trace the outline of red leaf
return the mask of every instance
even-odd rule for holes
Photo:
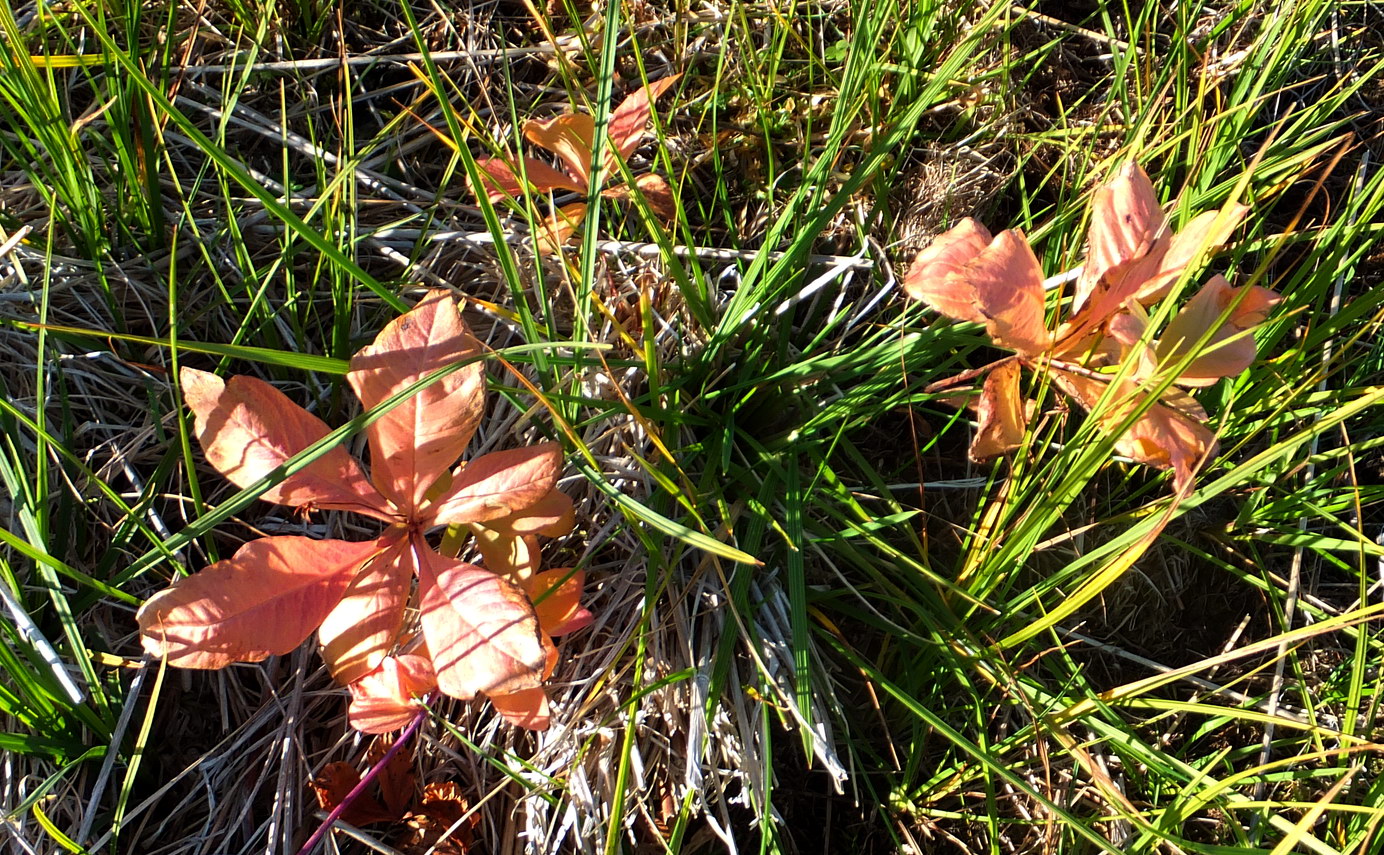
[[[408,725],[422,706],[420,699],[437,688],[437,679],[431,661],[424,656],[412,654],[384,658],[379,667],[349,686],[352,698],[348,713],[350,724],[357,730],[368,733],[384,733],[398,730]]]
[[[1256,356],[1256,346],[1251,330],[1265,319],[1267,312],[1282,299],[1273,291],[1257,286],[1231,287],[1223,277],[1216,275],[1187,303],[1168,325],[1157,347],[1159,362],[1170,367],[1185,358],[1196,343],[1209,334],[1206,345],[1177,378],[1177,382],[1191,386],[1211,385],[1221,378],[1236,375],[1248,368]],[[1229,309],[1229,314],[1222,323],[1216,324]]]
[[[430,486],[459,458],[469,442],[484,410],[485,377],[482,364],[472,363],[426,387],[368,427],[373,482],[408,516],[412,516]],[[389,323],[372,344],[354,355],[347,378],[363,404],[369,409],[437,369],[477,356],[482,350],[460,317],[456,304],[445,291],[432,291],[411,311]]]
[[[195,416],[194,430],[209,463],[238,487],[251,485],[329,433],[328,427],[266,382],[240,375],[225,381],[215,375],[185,367],[179,375],[184,397]],[[344,448],[338,445],[261,495],[264,500],[289,506],[349,510],[388,520],[391,510]]]
[[[681,74],[675,74],[643,86],[632,93],[612,112],[609,125],[609,135],[621,160],[627,160],[640,145],[651,117],[653,103],[680,79]]]
[[[419,557],[422,627],[443,694],[467,700],[479,693],[508,693],[539,686],[550,645],[541,633],[536,616],[523,589],[493,573],[435,553],[421,543],[415,543]]]
[[[464,464],[453,476],[451,485],[438,496],[424,514],[435,523],[450,525],[485,521],[509,516],[532,506],[552,493],[563,460],[560,446],[555,443],[541,444],[489,453]]]
[[[396,642],[403,625],[405,607],[410,592],[413,567],[411,542],[392,530],[385,537],[397,537],[387,549],[375,557],[352,581],[341,600],[324,619],[319,630],[321,653],[334,679],[349,685],[374,670]]]
[[[450,781],[429,783],[424,787],[418,813],[427,817],[445,829],[461,821],[470,809],[469,803],[456,783]],[[470,824],[463,824],[457,831],[469,838],[468,831],[478,827],[479,817],[473,813]]]
[[[284,536],[263,538],[243,545],[232,557],[179,580],[144,603],[137,615],[146,651],[156,657],[167,657],[169,664],[187,668],[218,669],[235,662],[253,662],[292,651],[304,641],[337,604],[360,566],[382,547],[378,542],[352,542]]]
[[[1020,367],[1016,359],[1002,363],[987,374],[978,405],[978,427],[969,449],[969,457],[976,462],[1011,452],[1021,446],[1027,422],[1024,404],[1019,387]]]

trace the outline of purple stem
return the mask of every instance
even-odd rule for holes
[[[427,708],[418,711],[413,718],[382,756],[329,814],[323,822],[298,851],[297,855],[310,855],[317,845],[349,806],[360,796],[391,759],[419,728],[427,713]]]

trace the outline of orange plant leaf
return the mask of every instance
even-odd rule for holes
[[[476,538],[476,545],[481,554],[485,568],[517,583],[535,573],[541,557],[537,538],[531,535],[519,535],[478,523],[472,523],[467,525]]]
[[[1155,243],[1155,249],[1166,245],[1166,250],[1160,253],[1152,252],[1145,258],[1132,263],[1126,276],[1140,283],[1133,297],[1141,304],[1148,305],[1162,299],[1200,252],[1214,250],[1223,245],[1249,212],[1246,206],[1237,204],[1228,207],[1224,213],[1218,210],[1206,211],[1196,216],[1182,229],[1163,242]]]
[[[1076,286],[1071,315],[1052,336],[1046,329],[1041,267],[1021,231],[1010,230],[991,239],[983,226],[965,219],[918,255],[904,282],[905,291],[952,318],[983,323],[994,344],[1017,352],[1017,357],[933,385],[943,386],[989,371],[978,404],[979,426],[969,454],[977,460],[1009,452],[1021,442],[1027,404],[1019,397],[1019,365],[1050,372],[1058,388],[1092,411],[1110,386],[1099,370],[1123,365],[1126,375],[1097,418],[1107,431],[1131,421],[1116,442],[1117,451],[1143,464],[1173,470],[1176,490],[1186,492],[1199,466],[1216,451],[1216,437],[1204,426],[1206,411],[1185,391],[1169,387],[1132,422],[1128,417],[1149,395],[1146,384],[1167,385],[1158,372],[1187,357],[1195,341],[1206,339],[1206,346],[1174,381],[1185,386],[1201,386],[1246,369],[1256,354],[1251,331],[1280,298],[1267,288],[1235,289],[1216,276],[1177,314],[1155,343],[1144,306],[1165,296],[1202,252],[1222,245],[1248,212],[1244,206],[1232,205],[1194,217],[1181,232],[1172,234],[1148,175],[1132,160],[1093,194],[1087,257]]]
[[[1045,302],[1041,267],[1022,231],[1012,229],[1002,232],[963,269],[962,274],[976,289],[976,308],[984,318],[987,330],[996,345],[1014,350],[1025,356],[1038,356],[1051,346],[1051,337],[1044,321]]]
[[[493,203],[509,198],[518,198],[524,195],[524,185],[515,169],[507,162],[498,158],[477,160],[487,195]],[[544,194],[557,190],[565,190],[584,193],[589,189],[584,183],[580,184],[565,173],[537,159],[525,157],[523,161],[524,176],[535,193]]]
[[[1090,309],[1081,320],[1095,325],[1119,310],[1128,299],[1146,306],[1163,298],[1200,252],[1221,247],[1249,210],[1244,205],[1230,205],[1223,211],[1206,211],[1193,218],[1182,230],[1172,235],[1147,174],[1133,161],[1126,163],[1112,182],[1098,189],[1094,195],[1086,261],[1078,282],[1072,309],[1074,317],[1082,313],[1090,298]]]
[[[586,192],[590,180],[594,134],[594,118],[588,114],[566,113],[547,120],[531,120],[524,123],[523,135],[532,143],[555,153],[572,179],[579,184],[582,192]]]
[[[510,692],[491,692],[486,694],[499,713],[510,723],[531,730],[546,730],[550,725],[551,712],[546,687],[540,685],[534,688],[520,689]],[[545,680],[551,676],[557,664],[557,652],[555,647],[548,641],[547,654],[542,676]]]
[[[667,220],[674,220],[677,215],[677,209],[671,189],[664,178],[656,174],[651,173],[638,176],[635,180],[635,185],[646,202],[655,214]],[[631,193],[630,185],[621,185],[602,192],[605,196],[619,200],[630,199]]]
[[[179,372],[184,398],[194,414],[194,431],[209,463],[235,485],[246,488],[328,434],[328,427],[266,382],[250,377],[236,376],[228,382],[211,373],[185,367]],[[342,447],[338,445],[261,495],[263,500],[288,506],[348,510],[388,520],[388,505],[369,483],[361,469]]]
[[[1153,378],[1158,371],[1158,361],[1154,351],[1145,340],[1149,319],[1137,305],[1110,318],[1105,325],[1105,335],[1102,339],[1098,352],[1102,354],[1109,365],[1130,362],[1129,377],[1137,382]]]
[[[488,453],[466,463],[453,474],[451,484],[432,503],[430,517],[435,523],[448,525],[481,522],[508,516],[532,506],[552,493],[563,462],[561,446],[552,442]]]
[[[426,816],[444,828],[460,822],[470,809],[469,803],[460,786],[451,781],[429,783],[424,786],[417,813]],[[473,814],[470,823],[463,823],[458,831],[464,833],[479,826],[479,816]]]
[[[612,112],[609,125],[609,134],[620,160],[628,160],[641,143],[646,133],[647,126],[652,116],[653,105],[659,97],[677,83],[682,74],[674,74],[636,89]]]
[[[530,576],[535,572],[540,558],[537,536],[558,537],[569,533],[574,526],[575,514],[571,498],[556,489],[527,509],[483,523],[469,523],[468,527],[474,534],[486,568],[517,582]]]
[[[248,542],[231,557],[179,580],[144,603],[137,615],[146,652],[181,668],[219,669],[234,662],[253,662],[292,651],[312,633],[338,603],[361,565],[382,548],[378,542],[351,542],[280,535]]]
[[[415,799],[417,785],[417,777],[414,771],[414,756],[412,748],[406,743],[391,753],[396,737],[378,736],[371,743],[365,755],[365,762],[373,769],[380,766],[374,780],[379,790],[384,806],[400,818]]]
[[[575,512],[571,498],[557,489],[553,489],[537,502],[507,517],[489,520],[486,524],[489,528],[511,534],[524,535],[540,535],[548,537],[558,537],[568,534],[574,526]]]
[[[379,490],[391,499],[406,516],[415,513],[429,487],[463,454],[483,414],[485,385],[483,366],[477,361],[444,377],[397,406],[366,429],[371,451],[372,479]],[[454,301],[444,291],[431,291],[413,310],[389,323],[371,344],[352,357],[347,378],[365,407],[370,408],[437,369],[477,356],[482,350],[465,325]]]
[[[475,834],[480,825],[479,815],[472,811],[460,787],[453,781],[429,783],[425,785],[417,810],[410,814],[409,821],[413,834],[405,843],[405,852],[420,855],[465,855],[473,849]]]
[[[903,282],[903,288],[912,298],[921,300],[942,314],[956,320],[984,323],[985,318],[976,305],[977,299],[975,288],[964,273],[965,267],[989,245],[992,239],[991,233],[977,221],[969,217],[962,220],[950,230],[938,236],[917,255]]]
[[[968,218],[938,238],[920,253],[904,282],[905,291],[954,319],[984,323],[993,343],[1028,356],[1038,356],[1051,347],[1051,336],[1046,327],[1042,269],[1022,231],[1009,229],[990,240],[987,229]]]
[[[1161,402],[1152,405],[1130,425],[1115,443],[1116,451],[1139,463],[1161,469],[1173,469],[1175,489],[1180,492],[1191,482],[1202,463],[1214,455],[1217,443],[1213,434],[1203,425],[1183,412]],[[1148,395],[1132,381],[1126,380],[1111,396],[1098,418],[1099,423],[1108,430],[1115,430]],[[1102,381],[1054,367],[1052,374],[1054,382],[1089,411],[1093,411],[1108,385]]]
[[[560,255],[587,214],[589,207],[585,202],[573,202],[555,209],[540,223],[537,240],[538,252],[544,255]]]
[[[437,679],[431,661],[424,656],[413,654],[386,657],[375,670],[349,685],[352,699],[347,715],[353,728],[366,733],[383,733],[395,731],[407,726],[422,706],[420,699],[437,688]]]
[[[551,722],[551,712],[546,690],[542,685],[532,688],[509,693],[494,693],[487,695],[497,711],[510,723],[526,729],[540,731],[548,729]]]
[[[376,669],[397,640],[403,625],[414,563],[407,553],[413,549],[411,541],[392,532],[385,537],[397,537],[383,552],[373,558],[353,580],[341,599],[323,621],[318,632],[322,655],[334,679],[341,683],[350,684]]]
[[[467,700],[479,693],[506,693],[539,686],[551,644],[543,637],[531,604],[521,588],[489,571],[419,548],[422,627],[443,694]]]
[[[1084,307],[1098,283],[1114,269],[1147,254],[1156,240],[1166,230],[1166,219],[1153,186],[1144,170],[1135,161],[1127,161],[1113,180],[1097,188],[1091,200],[1091,222],[1088,233],[1088,248],[1085,264],[1075,290],[1072,312],[1077,313]]]
[[[540,629],[549,636],[558,636],[577,631],[589,625],[593,619],[592,614],[579,603],[584,584],[584,571],[567,568],[555,568],[524,579],[520,584],[533,602]]]
[[[1221,275],[1214,275],[1184,306],[1165,329],[1157,347],[1158,358],[1162,364],[1172,365],[1186,357],[1196,343],[1209,334],[1207,344],[1178,377],[1177,382],[1189,386],[1210,386],[1221,378],[1237,375],[1249,367],[1256,355],[1256,346],[1251,330],[1265,320],[1269,310],[1282,299],[1277,293],[1259,286],[1232,287]],[[1216,323],[1229,310],[1229,314],[1221,324]]]
[[[1008,453],[1021,446],[1027,422],[1023,398],[1020,393],[1020,364],[1015,360],[1009,360],[990,371],[985,380],[977,407],[978,427],[969,449],[969,457],[977,463],[992,457]],[[541,621],[541,602],[538,607]]]
[[[360,543],[275,536],[245,544],[234,556],[174,584],[145,603],[138,615],[144,646],[152,654],[181,667],[216,668],[289,652],[318,629],[324,658],[335,678],[352,686],[351,723],[363,730],[388,730],[407,724],[417,706],[416,696],[436,688],[464,700],[483,692],[508,693],[537,689],[555,664],[556,651],[524,589],[496,574],[437,554],[423,537],[436,524],[492,522],[512,553],[515,579],[537,572],[537,534],[565,534],[573,525],[572,500],[554,489],[564,456],[556,443],[487,454],[449,471],[469,442],[484,409],[485,378],[481,365],[472,361],[481,351],[447,292],[432,291],[411,311],[387,325],[372,344],[353,356],[347,380],[368,409],[438,370],[463,365],[386,413],[368,428],[374,485],[344,452],[333,451],[278,486],[271,497],[363,511],[390,523],[379,539]],[[208,456],[233,477],[252,482],[328,433],[327,428],[263,382],[240,378],[225,383],[211,374],[185,372],[185,385]],[[425,643],[412,653],[390,656],[410,642],[402,637],[415,574]],[[571,602],[572,595],[562,588],[551,624],[554,631],[573,628],[586,614]]]

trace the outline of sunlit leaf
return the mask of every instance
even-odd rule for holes
[[[541,222],[538,238],[538,251],[545,255],[559,255],[587,214],[589,207],[585,202],[573,202],[558,208]]]
[[[508,198],[518,198],[524,195],[524,185],[515,169],[507,162],[497,157],[477,161],[487,195],[493,203]],[[587,189],[584,183],[579,183],[568,175],[537,159],[525,157],[523,161],[524,177],[534,192],[543,195],[559,190],[585,193]]]
[[[681,79],[681,74],[674,74],[636,89],[612,112],[609,125],[609,133],[616,152],[622,160],[627,160],[639,146],[643,139],[652,114],[653,103]]]
[[[335,680],[348,685],[376,668],[396,642],[402,628],[415,563],[409,555],[411,540],[390,532],[393,542],[365,566],[351,582],[340,601],[322,622],[319,632],[322,656]]]
[[[651,209],[659,216],[668,220],[674,219],[678,213],[671,189],[663,177],[654,173],[650,173],[636,177],[635,185]],[[628,185],[621,185],[605,191],[603,195],[617,199],[626,199],[632,194]]]
[[[428,488],[462,455],[484,411],[484,367],[476,362],[445,376],[402,403],[366,428],[371,450],[372,480],[406,515],[418,508]],[[454,301],[442,291],[432,291],[409,313],[390,322],[371,344],[352,357],[348,380],[365,407],[371,408],[435,370],[479,355],[480,347],[463,322]]]
[[[1171,321],[1160,339],[1157,350],[1161,364],[1174,365],[1190,353],[1193,345],[1208,336],[1205,346],[1180,374],[1176,382],[1191,386],[1207,386],[1222,378],[1236,375],[1248,368],[1256,356],[1256,346],[1251,330],[1263,322],[1268,312],[1282,299],[1274,291],[1258,286],[1232,287],[1221,275],[1212,276]],[[1223,323],[1216,323],[1228,312]]]
[[[1203,462],[1215,454],[1215,436],[1198,421],[1162,403],[1154,403],[1119,436],[1115,443],[1116,451],[1139,463],[1161,469],[1173,469],[1175,489],[1181,491],[1193,478]],[[1099,413],[1099,424],[1112,432],[1147,399],[1148,393],[1127,379],[1109,398]],[[1105,382],[1064,370],[1053,370],[1052,377],[1057,384],[1089,411],[1094,409],[1109,385]]]
[[[1091,222],[1088,234],[1088,248],[1082,274],[1077,283],[1072,308],[1073,315],[1082,309],[1099,283],[1118,267],[1148,254],[1154,243],[1166,230],[1166,220],[1153,187],[1144,170],[1135,161],[1128,161],[1121,168],[1114,179],[1096,189],[1091,200]]]
[[[137,615],[146,652],[179,667],[213,669],[237,662],[252,662],[293,651],[314,631],[338,603],[361,565],[381,549],[380,543],[322,540],[293,536],[259,538],[244,545],[232,557],[179,580],[144,603]]]
[[[477,357],[482,349],[466,327],[450,294],[434,290],[352,358],[348,379],[365,407],[373,408],[435,372],[452,369],[369,425],[374,486],[345,452],[336,448],[265,494],[290,504],[358,510],[390,523],[379,539],[357,543],[275,536],[247,543],[232,557],[178,582],[149,600],[138,614],[145,648],[182,667],[215,668],[289,652],[318,629],[324,659],[336,680],[352,686],[351,722],[362,731],[392,730],[408,722],[418,707],[417,696],[437,687],[464,700],[485,692],[529,696],[553,670],[557,653],[521,581],[538,573],[538,535],[562,535],[573,527],[573,502],[554,488],[564,460],[560,445],[549,443],[486,454],[450,469],[465,449],[484,410],[485,378]],[[328,434],[326,426],[263,382],[239,377],[227,383],[205,372],[185,371],[184,386],[209,458],[233,479],[252,484]],[[467,523],[492,540],[481,547],[512,580],[436,553],[423,536],[436,525]],[[590,618],[579,604],[580,581],[556,586],[542,614],[551,632],[570,631]],[[415,577],[425,644],[406,630]],[[536,727],[546,702],[526,701],[522,721]]]
[[[550,646],[542,635],[532,606],[521,588],[491,572],[433,552],[425,548],[419,549],[422,627],[443,694],[467,700],[481,693],[509,693],[539,686]]]
[[[575,512],[571,498],[555,488],[535,503],[506,517],[493,519],[486,523],[487,527],[512,534],[525,535],[540,535],[548,537],[559,537],[571,532],[575,521]]]
[[[555,568],[524,579],[520,584],[533,602],[535,611],[540,627],[545,634],[555,637],[577,631],[590,625],[593,615],[579,604],[584,584],[584,571],[567,568]]]
[[[262,478],[330,432],[328,427],[266,382],[241,375],[225,381],[213,374],[184,367],[179,375],[184,397],[195,416],[194,430],[209,463],[236,485],[244,488]],[[264,500],[289,506],[347,510],[387,519],[389,507],[344,448],[335,446],[305,468],[282,480],[261,495]]]
[[[990,232],[973,218],[965,218],[950,230],[938,236],[917,255],[903,282],[903,287],[910,296],[923,301],[940,313],[956,320],[984,323],[985,318],[978,308],[975,287],[964,274],[965,267],[987,247],[992,239]]]
[[[1002,232],[964,268],[961,274],[976,290],[976,308],[983,317],[991,339],[999,346],[1012,349],[1026,356],[1035,356],[1044,353],[1052,341],[1045,324],[1043,278],[1041,268],[1022,231],[1013,229]]]
[[[420,699],[437,688],[437,679],[431,662],[427,657],[413,654],[385,657],[376,669],[350,684],[351,700],[348,715],[352,727],[365,733],[386,733],[401,729],[409,724],[422,706]]]
[[[980,462],[992,457],[1008,453],[1018,448],[1022,443],[1027,421],[1023,399],[1020,390],[1020,367],[1018,361],[1009,361],[990,371],[985,381],[977,407],[978,427],[969,449],[969,455],[973,461]]]
[[[510,723],[526,729],[539,731],[548,729],[551,722],[551,711],[546,689],[541,686],[505,694],[492,694],[488,696],[497,711]]]
[[[453,475],[451,485],[431,504],[430,515],[435,523],[452,525],[486,521],[511,515],[534,505],[552,492],[562,465],[561,447],[554,442],[489,453],[466,463]]]
[[[485,568],[515,582],[522,580],[535,572],[541,559],[537,538],[531,535],[519,535],[503,530],[497,530],[481,523],[469,523],[468,527],[476,537],[476,545],[481,554]]]
[[[588,114],[566,113],[547,120],[531,120],[524,123],[523,134],[530,142],[556,154],[570,177],[580,184],[582,191],[586,191],[590,176],[593,153],[594,125],[593,117]]]

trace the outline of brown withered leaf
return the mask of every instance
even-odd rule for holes
[[[384,804],[396,819],[402,817],[414,799],[417,782],[413,767],[413,750],[405,744],[387,761],[375,779]],[[393,738],[376,737],[367,751],[366,762],[373,767],[387,752],[394,742]]]
[[[327,811],[334,810],[360,782],[360,774],[349,762],[333,762],[324,767],[317,777],[310,781],[310,786],[316,797],[319,807]],[[377,823],[398,821],[400,814],[389,811],[373,796],[368,793],[362,793],[347,806],[340,816],[342,820],[352,825],[361,826]]]
[[[444,855],[465,855],[473,850],[475,843],[475,833],[479,825],[479,816],[470,812],[470,805],[455,782],[438,782],[425,785],[418,809],[409,816],[410,838],[402,850],[410,855],[420,855],[429,851]]]

